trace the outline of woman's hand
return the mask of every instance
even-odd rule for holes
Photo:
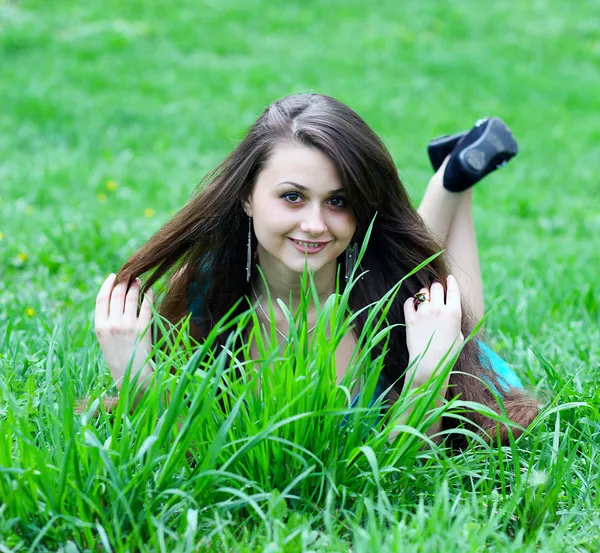
[[[151,311],[150,306],[153,298],[152,289],[148,290],[144,296],[138,317],[137,309],[140,287],[139,279],[134,280],[126,296],[127,282],[121,282],[114,287],[116,275],[111,274],[104,282],[96,298],[95,319],[95,332],[104,357],[112,376],[120,390],[124,375],[139,335],[146,331],[136,350],[131,370],[130,377],[132,381],[137,371],[144,365],[143,369],[140,375],[140,380],[144,380],[154,371],[150,363],[144,364],[152,348],[152,338],[151,329],[147,328],[151,320]]]
[[[427,300],[416,305],[413,297],[409,298],[404,305],[406,328],[406,337],[410,364],[414,361],[418,355],[423,354],[431,337],[436,332],[424,356],[411,371],[407,376],[407,383],[414,373],[413,386],[418,386],[428,381],[441,360],[456,341],[448,357],[454,355],[464,342],[464,337],[461,331],[461,320],[462,316],[460,292],[457,280],[450,274],[447,279],[447,295],[445,299],[443,285],[437,281],[433,283],[430,290],[424,287],[420,291]]]

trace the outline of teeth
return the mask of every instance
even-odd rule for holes
[[[296,241],[299,244],[304,246],[313,247],[318,247],[322,245],[318,243],[312,243]]]

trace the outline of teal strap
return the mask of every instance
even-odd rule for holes
[[[520,380],[509,364],[501,357],[484,343],[478,340],[478,344],[480,349],[480,358],[484,364],[486,357],[492,368],[496,374],[500,385],[505,392],[507,392],[512,388],[524,389]],[[491,383],[488,378],[483,377],[492,387],[492,389],[498,393],[498,390]]]

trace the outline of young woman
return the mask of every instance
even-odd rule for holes
[[[429,153],[435,172],[418,211],[414,210],[388,150],[371,128],[350,108],[330,97],[317,94],[295,94],[276,101],[266,108],[237,148],[202,181],[186,205],[125,263],[117,275],[110,275],[102,286],[96,301],[95,327],[102,353],[119,388],[137,334],[150,323],[151,286],[166,273],[170,283],[157,311],[175,325],[191,313],[190,335],[199,342],[241,297],[235,316],[256,304],[259,321],[271,328],[266,306],[267,290],[256,266],[263,271],[274,306],[274,321],[281,343],[287,339],[287,320],[274,299],[281,298],[295,312],[301,298],[300,279],[306,261],[312,273],[321,304],[336,290],[337,265],[341,265],[341,290],[374,215],[373,230],[358,272],[369,271],[352,288],[349,307],[355,312],[379,299],[416,266],[445,247],[446,252],[404,281],[387,317],[390,324],[407,324],[393,328],[380,383],[382,390],[394,385],[388,398],[391,403],[413,376],[413,386],[425,382],[448,350],[460,347],[484,312],[483,290],[471,209],[472,185],[516,154],[517,146],[508,128],[497,118],[479,120],[471,131],[431,141]],[[443,392],[448,399],[460,393],[461,399],[479,402],[499,412],[498,403],[482,379],[501,391],[509,418],[526,428],[538,413],[539,404],[526,393],[511,368],[481,341],[482,330],[478,339],[465,343]],[[335,352],[338,382],[342,379],[368,314],[363,313]],[[136,353],[132,373],[143,365],[151,346],[151,335],[147,332]],[[472,412],[469,419],[494,438],[496,422]],[[307,313],[311,331],[316,318],[315,304]],[[434,331],[434,339],[420,361],[407,372],[412,362],[424,353]],[[143,286],[137,277],[155,269]],[[143,379],[153,371],[148,363],[140,373]],[[450,428],[456,419],[444,418],[442,428]],[[507,440],[507,428],[501,428],[501,440]],[[139,295],[144,297],[138,313]],[[259,354],[253,344],[252,356]],[[227,336],[218,337],[223,345]]]

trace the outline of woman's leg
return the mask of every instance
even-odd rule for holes
[[[443,187],[443,172],[447,163],[448,157],[431,179],[419,208],[418,212],[428,227],[446,248],[446,256],[452,272],[459,284],[461,294],[478,321],[484,316],[484,304],[483,287],[474,224],[471,210],[473,187],[461,192],[450,192]]]
[[[472,212],[472,202],[473,188],[469,188],[460,194],[461,200],[456,211],[447,239],[447,254],[453,274],[457,278],[461,292],[471,309],[478,323],[484,316],[484,293],[474,222]]]
[[[443,185],[443,178],[444,170],[447,164],[448,157],[435,174],[431,177],[423,198],[417,211],[424,221],[429,229],[444,246],[446,246],[451,226],[458,208],[461,202],[461,196],[465,193],[454,193],[445,189]]]

